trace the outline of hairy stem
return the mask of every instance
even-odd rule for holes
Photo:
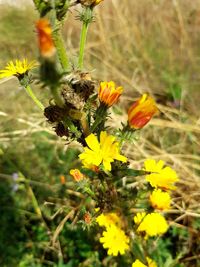
[[[53,86],[55,87],[52,86],[51,88],[51,92],[55,101],[55,102],[59,107],[63,107],[64,104],[63,99],[62,99],[57,87]]]
[[[24,86],[24,88],[29,96],[30,96],[37,106],[43,111],[44,110],[44,106],[43,105],[38,99],[33,92],[30,86],[31,85],[28,85]]]
[[[79,69],[83,69],[83,67],[84,53],[86,41],[87,37],[87,34],[89,23],[86,21],[87,22],[83,21],[80,40],[79,56],[78,65]]]
[[[63,38],[61,34],[60,30],[55,30],[57,31],[54,31],[53,35],[54,41],[57,51],[59,60],[63,69],[63,71],[65,71],[66,72],[69,68],[69,61],[67,55],[65,46]]]

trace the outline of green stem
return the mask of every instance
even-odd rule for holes
[[[61,32],[60,28],[61,24],[57,21],[56,14],[55,0],[51,0],[52,11],[51,14],[51,22],[54,28],[53,34],[54,44],[55,44],[58,56],[60,62],[64,72],[65,72],[68,70],[69,66],[69,62],[66,51],[65,45]]]
[[[80,138],[81,134],[73,123],[69,118],[65,117],[63,122],[65,126],[69,127],[70,131],[75,134],[76,138]]]
[[[63,38],[62,37],[60,30],[56,30],[53,34],[54,41],[57,51],[59,60],[62,66],[64,72],[68,71],[69,67],[69,62],[66,52],[66,50]]]
[[[87,20],[86,22],[84,21],[83,21],[80,40],[79,56],[78,65],[79,69],[83,69],[83,64],[84,54],[85,46],[87,35],[88,28],[89,24]]]
[[[92,134],[98,126],[103,122],[104,122],[107,115],[107,111],[108,107],[104,105],[100,104],[99,108],[96,111],[96,118],[92,126],[91,127],[90,131],[91,131]]]
[[[51,88],[51,92],[55,101],[55,102],[59,107],[63,107],[64,103],[61,97],[57,88],[58,87],[53,86],[55,87],[52,86]]]
[[[31,85],[28,85],[24,86],[24,88],[29,96],[30,96],[37,106],[43,111],[44,110],[44,106],[43,105],[38,99],[33,92],[30,86]]]

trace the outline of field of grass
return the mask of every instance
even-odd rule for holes
[[[90,27],[85,55],[85,65],[96,80],[113,80],[125,88],[117,109],[112,109],[110,124],[120,125],[120,121],[127,122],[126,112],[129,106],[141,93],[148,92],[154,96],[161,112],[139,134],[138,141],[124,146],[124,151],[134,168],[140,168],[146,158],[162,159],[175,169],[181,179],[173,196],[173,205],[169,213],[172,228],[158,245],[161,253],[155,256],[161,267],[196,267],[200,266],[200,132],[200,74],[200,1],[196,0],[106,0],[97,7],[95,21]],[[62,186],[60,176],[64,175],[70,186],[72,181],[68,174],[70,169],[77,166],[78,145],[74,143],[69,145],[64,139],[58,139],[43,115],[19,86],[16,78],[0,80],[0,209],[1,213],[0,230],[0,267],[53,266],[66,267],[89,266],[115,266],[110,259],[101,262],[105,252],[98,252],[100,245],[92,241],[90,235],[74,223],[74,229],[70,228],[68,224],[60,225],[68,211],[68,195],[74,195],[74,201],[78,200],[79,194]],[[37,42],[34,24],[38,16],[32,5],[25,5],[21,8],[1,4],[0,9],[0,69],[11,59],[26,57],[31,60],[38,57]],[[63,31],[66,47],[70,52],[71,65],[76,65],[79,42],[80,22],[73,17],[77,10],[72,10],[63,26]],[[49,91],[38,88],[36,83],[33,90],[44,105],[48,104]],[[49,239],[48,231],[55,232],[61,230],[59,243],[53,246]],[[17,186],[13,176],[15,172],[22,180]],[[62,247],[62,257],[58,254]]]

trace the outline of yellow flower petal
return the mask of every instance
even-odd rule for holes
[[[85,140],[89,148],[94,151],[97,152],[100,150],[100,145],[97,138],[94,134],[90,134],[89,136],[85,138]]]
[[[165,189],[166,190],[170,189],[171,190],[175,189],[174,183],[178,181],[179,179],[175,171],[169,167],[164,167],[164,162],[161,160],[156,163],[156,161],[151,159],[147,159],[144,164],[145,168],[145,171],[152,172],[151,174],[147,175],[146,176],[146,180],[150,183],[152,187]]]
[[[13,61],[10,61],[7,65],[4,70],[0,70],[0,78],[3,78],[13,76],[19,77],[23,75],[29,71],[30,70],[34,68],[38,65],[36,61],[34,61],[28,62],[27,59],[23,59],[22,61],[18,60],[15,60],[15,64]]]
[[[100,141],[99,143],[97,138],[94,134],[90,134],[86,139],[86,142],[88,146],[84,148],[84,152],[79,155],[79,158],[82,160],[83,164],[87,166],[92,165],[98,166],[102,163],[105,170],[110,171],[111,169],[111,164],[114,160],[118,160],[123,162],[127,162],[127,158],[119,154],[119,144],[116,140],[115,136],[109,135],[104,131],[103,130],[100,134]]]

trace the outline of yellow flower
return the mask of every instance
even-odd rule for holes
[[[119,217],[116,213],[106,213],[108,214],[103,214],[99,215],[96,219],[96,221],[99,225],[100,226],[105,226],[106,228],[112,225],[113,224],[119,226],[121,226],[121,221]]]
[[[143,94],[140,99],[139,99],[135,102],[132,105],[129,109],[128,112],[128,120],[130,128],[139,129],[145,126],[150,120],[153,116],[154,114],[158,112],[158,109],[154,100],[152,97],[148,96],[148,94]]]
[[[99,166],[102,162],[103,164],[104,169],[110,171],[111,169],[111,164],[114,160],[118,160],[123,162],[127,162],[127,158],[119,154],[119,144],[116,140],[115,142],[115,137],[111,135],[107,135],[106,131],[102,131],[100,135],[100,141],[99,143],[97,137],[93,134],[91,134],[85,139],[88,146],[89,147],[84,147],[84,152],[79,155],[79,157],[82,161],[84,165],[92,165]]]
[[[156,262],[151,259],[148,257],[146,257],[146,258],[148,265],[143,264],[140,260],[137,259],[132,265],[132,267],[157,267],[157,266]]]
[[[70,170],[70,174],[74,179],[74,180],[78,182],[84,179],[86,177],[77,169],[72,169]]]
[[[100,85],[98,95],[100,101],[109,107],[116,103],[121,95],[123,91],[123,88],[121,87],[116,87],[115,83],[112,81],[108,82],[101,82]]]
[[[159,189],[155,189],[150,196],[150,201],[152,206],[156,209],[162,210],[166,210],[170,208],[170,204],[171,200],[170,194],[168,192],[164,192]]]
[[[144,264],[139,260],[137,259],[132,265],[132,267],[148,267],[148,266]]]
[[[146,257],[146,259],[148,263],[148,267],[157,267],[157,266],[156,262],[151,259],[152,258]]]
[[[134,221],[136,224],[140,224],[146,215],[146,212],[139,212],[141,213],[137,213],[134,217]]]
[[[11,76],[15,76],[19,78],[20,76],[23,77],[23,75],[27,73],[30,70],[36,67],[37,66],[37,62],[35,61],[28,62],[27,59],[23,59],[22,61],[19,60],[11,61],[8,63],[4,70],[0,70],[0,78],[10,77]]]
[[[103,237],[100,238],[100,242],[103,243],[103,247],[106,249],[108,249],[108,255],[111,255],[116,256],[119,254],[123,255],[124,253],[125,255],[125,251],[129,249],[129,237],[126,236],[124,231],[120,229],[120,228],[113,224],[112,224],[105,229],[107,230],[103,232]]]
[[[152,172],[151,174],[147,175],[146,174],[146,179],[151,185],[151,186],[156,188],[158,187],[167,190],[169,189],[172,190],[176,188],[173,184],[179,180],[175,171],[169,167],[168,166],[164,167],[164,161],[160,160],[156,163],[156,161],[152,159],[147,159],[144,163],[145,167],[145,171]]]
[[[168,224],[164,217],[161,214],[157,213],[150,213],[145,216],[144,215],[139,223],[138,217],[141,215],[136,214],[136,216],[134,218],[135,223],[138,224],[137,232],[144,232],[146,233],[146,237],[150,236],[154,236],[164,234],[168,229]]]

